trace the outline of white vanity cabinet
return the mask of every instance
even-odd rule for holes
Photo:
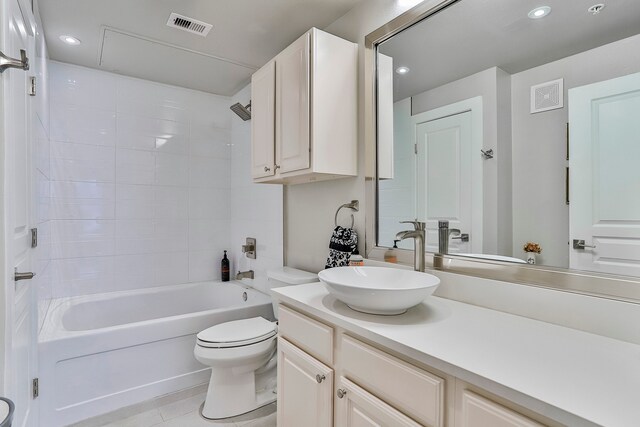
[[[323,322],[280,304],[278,348],[278,427],[309,426],[361,427],[376,426],[411,427],[557,427],[558,423],[449,375],[401,359],[376,346],[364,342],[342,329]]]
[[[252,176],[255,182],[291,184],[325,180],[357,175],[357,45],[317,29],[312,28],[259,70],[252,77]]]
[[[278,426],[326,426],[347,427],[386,426],[411,427],[428,426],[439,427],[444,426],[444,403],[445,379],[427,372],[345,334],[336,328],[318,321],[280,304],[279,311],[278,383]]]
[[[302,426],[315,427],[331,427],[333,423],[333,412],[332,408],[333,394],[333,370],[318,361],[284,339],[280,337],[278,341],[278,426],[283,427],[298,427]]]

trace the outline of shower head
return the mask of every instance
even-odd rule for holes
[[[246,121],[251,119],[251,102],[245,106],[241,105],[243,104],[237,103],[235,104],[230,107],[231,110],[239,116],[242,120]]]

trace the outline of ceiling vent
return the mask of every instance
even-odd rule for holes
[[[175,13],[171,13],[171,14],[167,22],[167,26],[175,28],[199,35],[203,37],[206,37],[213,25],[198,20]]]
[[[536,85],[531,87],[531,113],[537,113],[556,109],[563,108],[563,97],[564,93],[563,86],[563,79],[556,80]]]

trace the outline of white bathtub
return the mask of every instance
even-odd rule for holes
[[[57,299],[52,301],[39,336],[39,350],[40,424],[44,427],[61,426],[163,395],[207,382],[209,377],[208,369],[196,361],[193,355],[196,334],[207,327],[227,321],[257,316],[274,319],[270,297],[236,282],[205,282],[198,283]]]

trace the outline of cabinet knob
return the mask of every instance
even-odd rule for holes
[[[317,373],[316,378],[317,383],[322,383],[325,379],[326,378],[325,375],[322,375],[318,374]]]
[[[272,169],[269,167],[265,166],[264,168],[264,172],[268,172]]]
[[[281,167],[279,165],[275,165],[274,171],[275,170],[277,170]]]
[[[337,392],[337,397],[341,399],[347,394],[347,390],[343,389],[338,389]]]

